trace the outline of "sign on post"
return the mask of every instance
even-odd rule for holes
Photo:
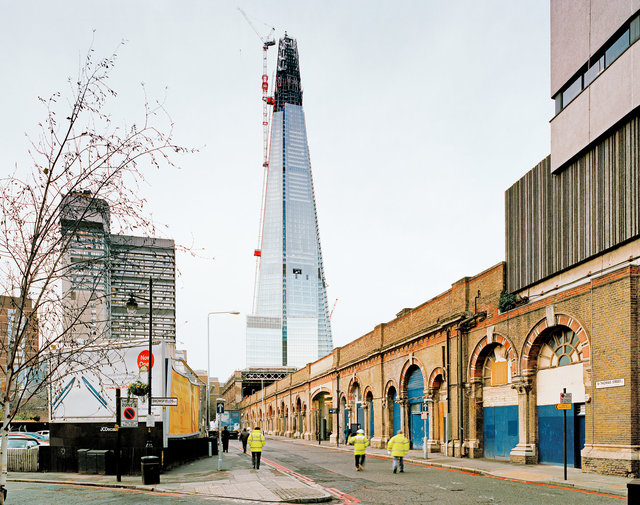
[[[572,404],[562,403],[560,403],[555,405],[556,410],[571,410],[572,406]]]
[[[562,392],[564,393],[560,393],[560,404],[572,404],[572,393],[568,393]]]
[[[329,408],[328,411],[329,414],[337,414],[339,410],[338,408]]]
[[[136,399],[121,399],[121,428],[138,427],[138,403]]]
[[[220,398],[217,402],[216,407],[216,413],[218,414],[222,414],[225,412],[224,405],[224,401],[220,401]]]
[[[176,397],[152,397],[151,401],[151,405],[154,406],[177,406],[178,404],[178,398]]]

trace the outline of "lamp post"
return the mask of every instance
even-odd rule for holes
[[[153,357],[152,353],[153,323],[153,279],[149,277],[149,300],[139,297],[149,303],[149,324],[148,347],[148,402],[147,425],[146,455],[149,456],[152,450],[153,446],[151,435],[152,411],[152,371]],[[138,310],[138,305],[132,292],[126,305],[127,311],[130,313],[134,313]]]
[[[207,375],[206,394],[207,404],[206,406],[207,436],[209,435],[210,423],[210,375],[211,377],[210,368],[210,332],[211,324],[210,326],[211,317],[209,316],[222,314],[237,315],[241,313],[237,311],[216,311],[207,313]],[[219,454],[218,459],[218,470],[222,470],[222,457],[221,434],[220,424],[218,422],[218,450]]]

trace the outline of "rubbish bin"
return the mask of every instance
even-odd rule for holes
[[[93,471],[87,473],[95,473],[105,475],[115,475],[115,465],[113,453],[111,450],[90,450],[87,454],[87,469],[91,468]]]
[[[216,436],[214,436],[209,438],[209,442],[211,443],[212,453],[213,456],[217,456],[218,454],[218,440]]]
[[[640,479],[635,479],[627,483],[628,495],[628,504],[635,504],[640,503]]]
[[[144,485],[157,484],[160,482],[159,474],[160,472],[160,461],[158,456],[142,456],[141,460],[142,480]]]
[[[77,451],[78,469],[78,473],[89,473],[87,467],[87,457],[88,457],[87,453],[88,453],[90,449],[78,449]]]

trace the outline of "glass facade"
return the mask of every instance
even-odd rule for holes
[[[247,367],[303,366],[328,354],[333,349],[323,268],[307,139],[304,113],[301,105],[285,102],[279,110],[274,111],[271,130],[271,144],[267,183],[260,265],[255,312],[247,321]],[[289,43],[286,54],[289,59],[293,50],[296,58],[295,65],[297,73],[297,50],[294,39],[285,38],[280,40],[280,54],[284,54],[283,45]],[[284,62],[279,62],[279,78]]]

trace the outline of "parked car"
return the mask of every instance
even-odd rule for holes
[[[50,438],[50,431],[48,430],[43,430],[36,432],[36,434],[41,436],[45,438],[44,439],[48,441]]]
[[[28,437],[17,436],[9,435],[8,442],[8,448],[21,448],[26,449],[39,448],[42,444],[36,439]]]
[[[34,440],[40,445],[50,445],[48,440],[44,439],[44,437],[35,433],[27,432],[9,432],[9,439],[14,438]]]

